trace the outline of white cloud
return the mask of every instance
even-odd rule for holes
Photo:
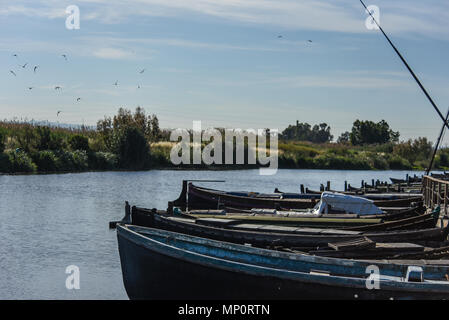
[[[347,71],[335,72],[323,75],[308,75],[294,76],[274,74],[247,75],[246,80],[244,75],[240,75],[240,80],[230,81],[220,79],[210,80],[204,85],[237,87],[248,86],[273,85],[279,85],[283,87],[298,88],[329,88],[352,89],[387,89],[391,88],[398,89],[408,89],[413,88],[413,84],[406,73],[400,72],[360,70],[359,71],[349,72]]]
[[[126,0],[78,0],[78,4],[81,10],[81,19],[97,21],[101,23],[119,23],[126,19],[131,19],[137,16],[181,16],[185,19],[198,19],[197,15],[203,15],[238,23],[253,24],[298,30],[312,30],[355,33],[370,32],[363,26],[367,16],[358,1],[348,0],[303,0],[299,1],[289,0]],[[388,32],[406,34],[411,32],[434,37],[449,39],[449,29],[443,26],[447,23],[449,16],[449,7],[447,3],[437,0],[430,0],[425,3],[415,2],[411,5],[409,1],[401,0],[397,1],[377,0],[375,4],[379,6],[381,11],[381,23]],[[65,8],[71,1],[41,0],[16,0],[14,5],[8,6],[0,10],[0,15],[21,15],[52,18],[63,17]]]
[[[113,48],[101,48],[94,51],[93,54],[96,57],[106,59],[121,59],[134,57],[132,53],[121,49]]]

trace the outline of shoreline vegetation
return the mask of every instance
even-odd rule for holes
[[[139,107],[134,112],[120,107],[116,116],[98,120],[96,128],[81,127],[67,127],[23,121],[9,120],[0,121],[0,174],[45,173],[67,173],[97,171],[130,171],[160,169],[192,170],[223,170],[258,169],[259,165],[244,164],[230,165],[173,165],[170,160],[170,153],[176,142],[170,141],[170,130],[159,128],[159,122],[156,115],[146,115],[145,110]],[[283,169],[373,170],[424,170],[428,164],[432,151],[432,143],[425,138],[405,141],[399,141],[400,133],[391,130],[387,122],[383,120],[378,123],[356,120],[351,130],[343,133],[334,143],[330,127],[324,123],[312,126],[306,123],[297,123],[287,127],[279,136],[278,151],[278,168]],[[449,170],[449,148],[438,149],[433,168],[437,170]],[[248,145],[245,144],[245,160],[248,159]],[[203,142],[202,148],[211,142]],[[221,133],[224,129],[217,128]],[[234,146],[234,161],[236,151]]]

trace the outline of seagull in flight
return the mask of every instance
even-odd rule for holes
[[[283,38],[283,36],[282,35],[278,35],[278,38]]]
[[[11,55],[15,57],[18,58],[18,55],[16,54]]]
[[[63,57],[64,57],[64,58],[67,62],[67,55],[65,54],[60,55]]]
[[[15,76],[17,76],[15,72],[11,70],[10,69],[10,73],[11,73]]]
[[[142,69],[140,72],[140,74],[143,74],[145,71],[145,69]]]
[[[118,86],[118,81],[117,81],[112,85]]]
[[[60,116],[58,115],[62,112],[61,111],[57,111],[57,116]]]
[[[39,66],[35,65],[37,66],[34,66],[34,73],[36,73],[36,71]]]
[[[75,100],[78,102],[82,99],[79,97]]]
[[[312,43],[312,40],[308,40],[309,43]]]
[[[29,90],[32,90],[34,88],[32,87],[28,87]]]
[[[139,85],[138,84],[137,89],[140,89],[142,87]]]
[[[55,89],[56,90],[60,90],[62,88],[59,86],[55,86],[54,90]]]
[[[25,65],[21,65],[22,68],[24,68],[29,64],[27,63],[23,64]]]

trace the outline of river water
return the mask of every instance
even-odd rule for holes
[[[299,192],[300,183],[310,188],[319,189],[320,183],[331,181],[331,189],[342,190],[346,179],[353,186],[359,187],[362,179],[368,182],[375,178],[386,182],[390,177],[405,178],[406,174],[421,174],[421,172],[395,171],[344,171],[322,170],[280,170],[274,176],[260,176],[258,170],[228,171],[190,171],[157,170],[144,172],[110,172],[44,175],[0,176],[0,299],[128,299],[123,285],[115,231],[108,230],[108,221],[121,219],[124,213],[124,201],[143,207],[165,209],[168,201],[178,197],[183,179],[204,179],[227,180],[223,183],[197,183],[205,186],[226,190],[272,192],[276,187],[285,192]],[[66,268],[70,265],[76,265],[80,272],[80,289],[66,289]]]

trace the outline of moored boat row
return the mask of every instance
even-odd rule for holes
[[[355,196],[348,193],[322,192],[305,197],[300,194],[248,192],[224,191],[201,187],[185,182],[180,197],[169,202],[167,210],[147,209],[127,205],[126,216],[117,226],[117,231],[124,283],[130,299],[244,299],[250,296],[254,299],[306,299],[310,298],[331,299],[351,298],[374,299],[445,299],[449,297],[449,259],[449,226],[437,226],[440,208],[424,208],[422,195],[410,194],[369,195]],[[373,279],[369,266],[380,272]],[[380,284],[376,290],[369,286],[367,282]]]

